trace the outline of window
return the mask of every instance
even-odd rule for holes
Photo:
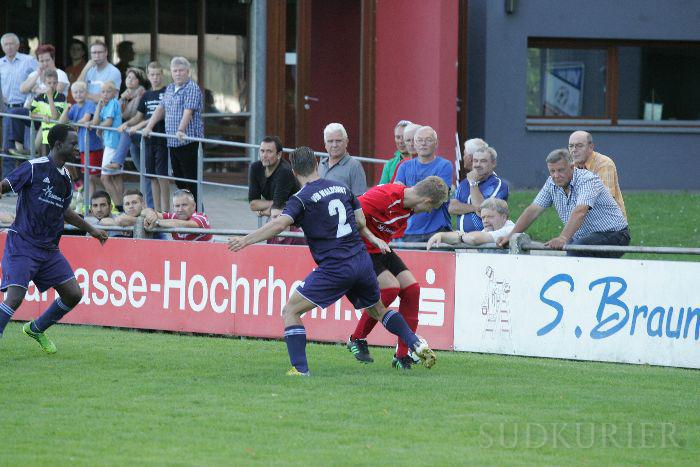
[[[528,44],[526,90],[526,112],[530,122],[579,119],[600,120],[599,124],[622,125],[697,125],[700,118],[700,89],[697,85],[700,80],[700,43],[609,41],[530,39]]]

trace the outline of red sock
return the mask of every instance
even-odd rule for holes
[[[366,339],[377,323],[377,320],[373,319],[364,311],[357,325],[355,330],[351,336],[352,340],[361,339]],[[394,301],[399,294],[399,288],[385,288],[380,290],[380,301],[387,307]]]
[[[415,333],[418,325],[418,313],[420,294],[420,287],[416,282],[403,289],[399,292],[400,301],[399,312],[404,318],[410,329]],[[399,338],[396,354],[398,358],[405,357],[408,353],[408,348]]]

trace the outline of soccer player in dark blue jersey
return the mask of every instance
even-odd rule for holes
[[[70,208],[72,196],[72,183],[65,164],[77,156],[78,134],[67,125],[59,124],[48,130],[48,140],[51,150],[48,156],[26,161],[0,182],[0,194],[13,190],[18,196],[15,222],[8,230],[2,262],[2,280],[0,291],[8,293],[0,306],[0,337],[10,319],[23,301],[29,282],[32,281],[41,292],[53,287],[60,295],[40,317],[23,325],[23,332],[37,341],[46,353],[57,352],[56,346],[45,333],[46,329],[57,322],[80,302],[82,293],[70,265],[58,249],[58,244],[66,222],[88,232],[103,244],[108,237],[106,232],[96,228],[86,222]]]
[[[387,311],[380,299],[380,292],[372,261],[361,239],[360,234],[385,253],[391,251],[387,244],[368,229],[359,202],[344,183],[318,178],[316,158],[312,150],[306,147],[295,149],[291,156],[292,169],[303,188],[289,199],[281,215],[259,229],[243,237],[231,237],[227,248],[235,253],[249,245],[269,239],[295,224],[302,227],[313,257],[318,267],[312,271],[295,291],[283,309],[283,316],[285,324],[285,339],[292,367],[287,374],[309,376],[309,370],[305,351],[306,343],[306,332],[301,320],[301,315],[316,307],[325,308],[345,295],[357,310],[365,308],[368,314],[383,324],[388,331],[402,339],[419,357],[426,367],[432,367],[436,358],[426,341],[413,333],[400,314],[392,310]]]

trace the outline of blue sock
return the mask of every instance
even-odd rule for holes
[[[7,324],[13,315],[15,310],[14,310],[3,302],[0,305],[0,334],[1,336]]]
[[[63,303],[59,297],[47,308],[45,312],[30,325],[30,330],[33,332],[43,332],[58,321],[72,309]]]
[[[308,365],[305,351],[306,343],[306,336],[305,327],[298,325],[294,325],[285,328],[285,332],[284,335],[291,364],[300,372],[304,373],[308,372]]]
[[[382,323],[387,330],[398,337],[406,344],[408,348],[412,350],[419,339],[411,330],[401,314],[393,310],[389,310],[382,319]]]

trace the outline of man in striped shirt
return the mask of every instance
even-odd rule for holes
[[[587,170],[579,169],[574,166],[573,156],[565,149],[558,149],[551,152],[546,159],[548,169],[550,176],[530,206],[521,214],[511,234],[498,240],[498,245],[503,246],[508,244],[511,235],[523,232],[540,216],[545,209],[553,204],[561,220],[565,225],[560,235],[546,242],[545,246],[560,250],[567,244],[580,245],[602,245],[625,246],[630,244],[630,236],[627,222],[622,212],[610,193],[604,186],[599,177]],[[590,256],[619,258],[624,253],[612,252],[566,252],[571,256]]]
[[[211,229],[208,218],[205,214],[196,212],[196,205],[194,196],[188,189],[179,189],[173,193],[172,202],[174,212],[167,212],[161,213],[149,208],[143,210],[141,214],[144,218],[144,228],[151,229],[160,227],[165,228],[190,228]],[[213,234],[193,233],[172,233],[173,240],[197,241],[211,241],[213,238]]]

